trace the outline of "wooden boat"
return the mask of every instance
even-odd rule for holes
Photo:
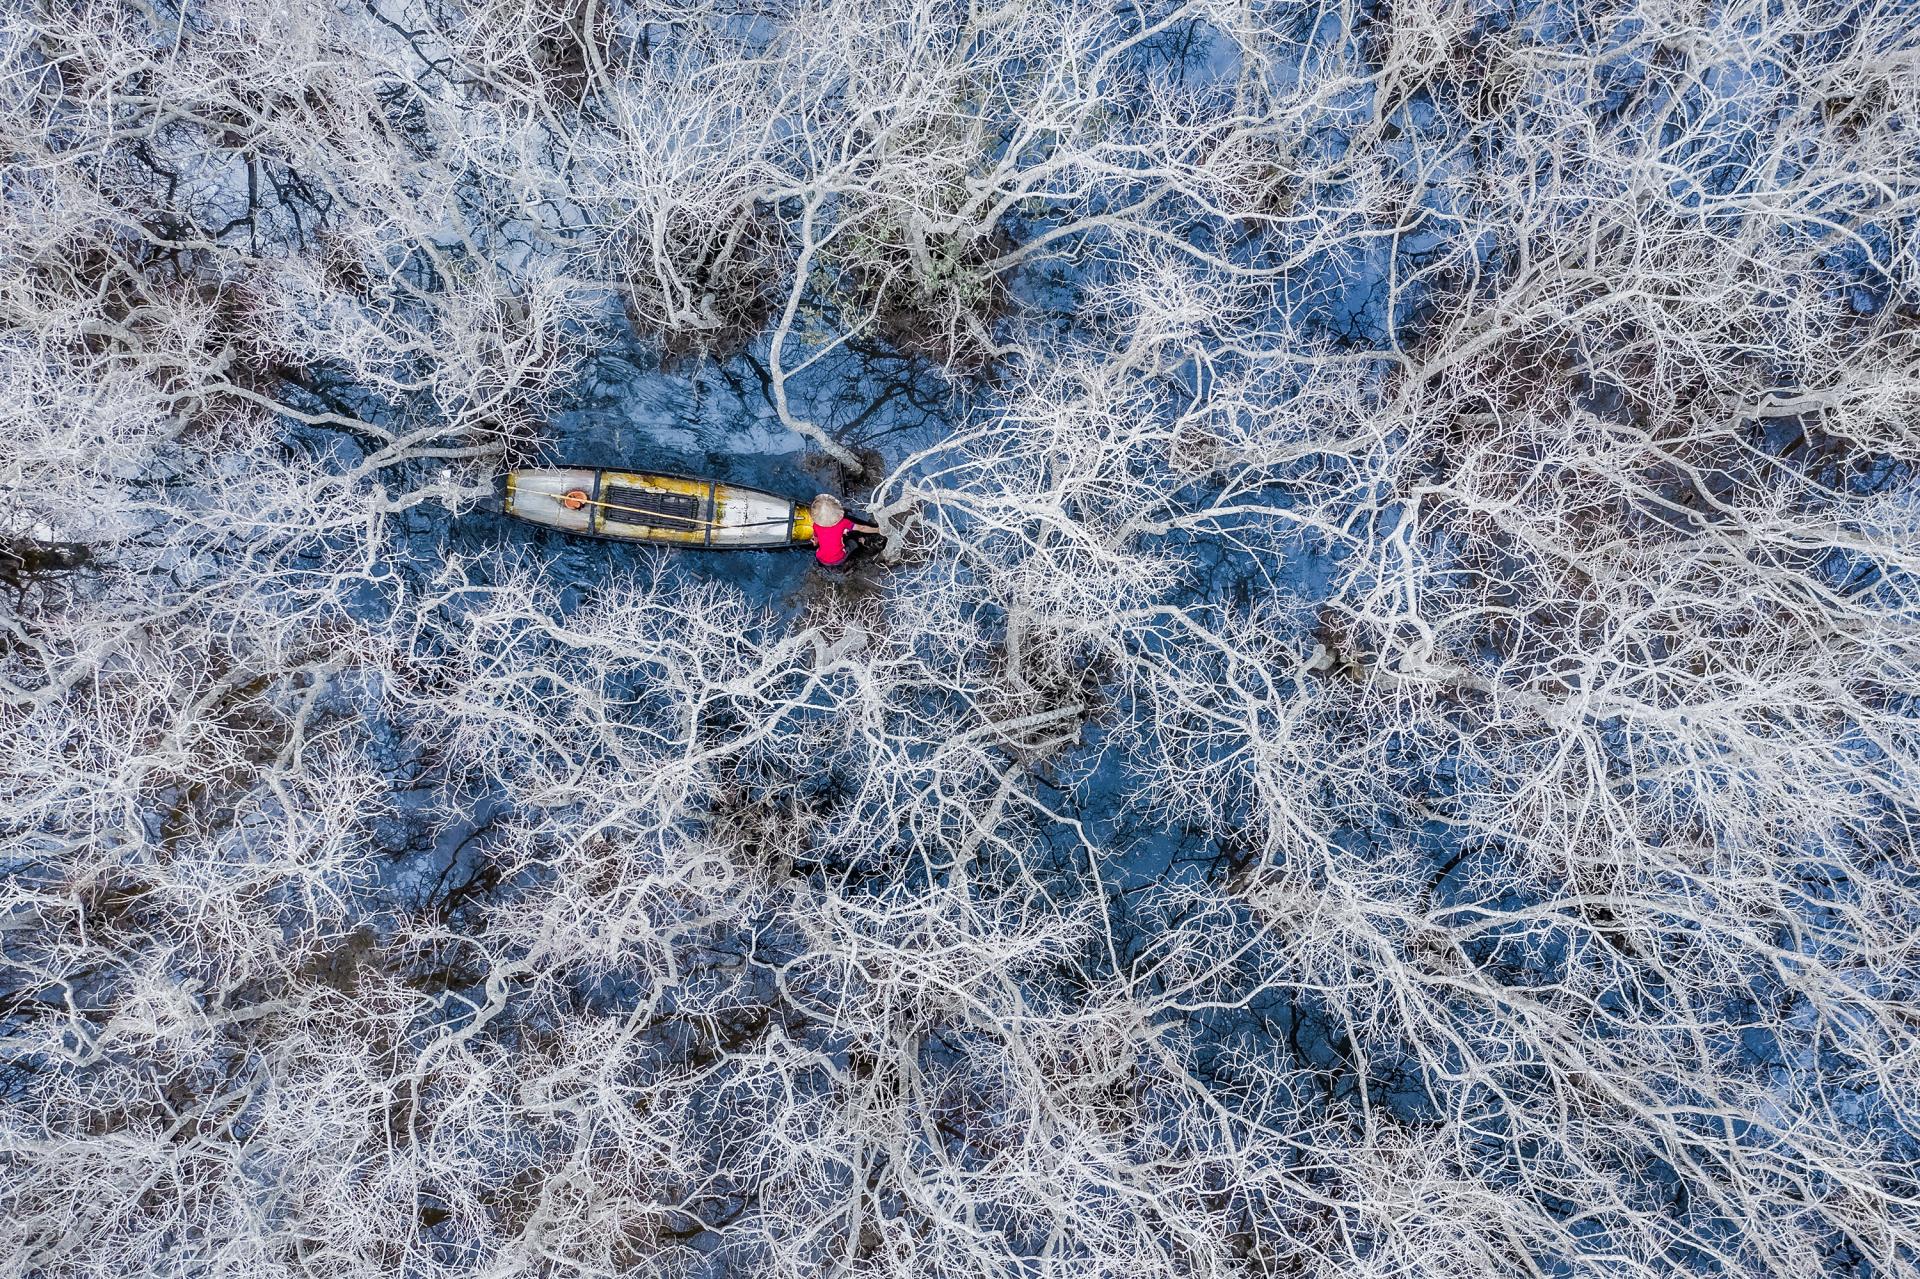
[[[514,469],[505,476],[503,510],[518,518],[564,531],[617,540],[709,549],[773,549],[811,545],[813,528],[807,505],[758,490],[693,477],[584,467]]]

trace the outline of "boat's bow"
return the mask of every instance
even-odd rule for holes
[[[502,508],[506,513],[525,520],[573,532],[592,532],[593,498],[597,483],[597,471],[586,468],[516,469],[506,474]]]

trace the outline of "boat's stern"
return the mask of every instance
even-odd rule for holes
[[[539,468],[508,471],[502,481],[501,502],[504,513],[532,522],[572,532],[591,532],[596,471],[584,468]]]

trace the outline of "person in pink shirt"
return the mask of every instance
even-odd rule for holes
[[[829,494],[820,494],[809,504],[817,559],[823,565],[839,565],[847,559],[849,549],[846,543],[847,534],[851,532],[878,533],[878,528],[856,523],[847,515],[841,501]]]

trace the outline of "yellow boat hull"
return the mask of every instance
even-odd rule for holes
[[[812,525],[808,506],[764,491],[702,479],[662,473],[630,472],[606,468],[560,467],[517,469],[506,474],[503,509],[511,516],[564,531],[611,539],[702,549],[776,549],[811,544]]]

